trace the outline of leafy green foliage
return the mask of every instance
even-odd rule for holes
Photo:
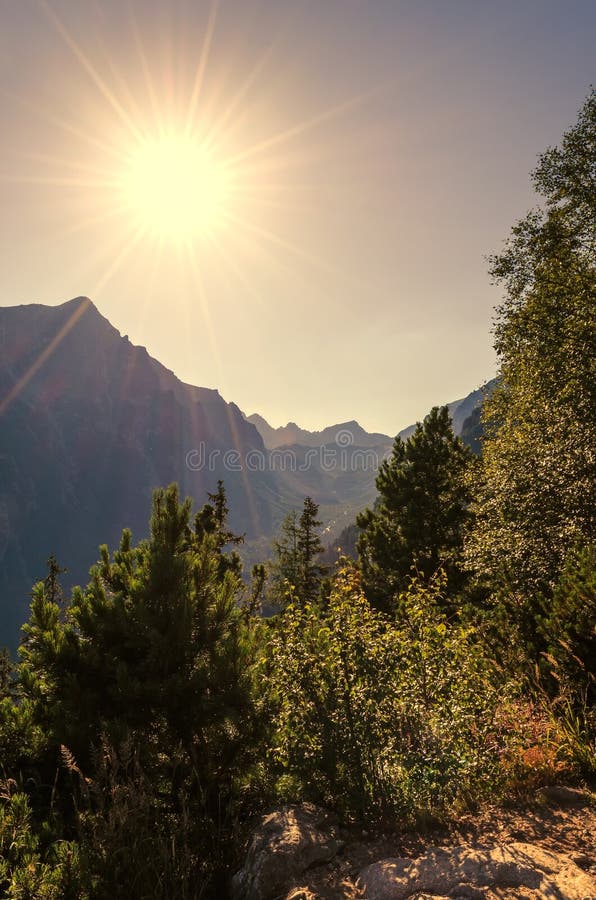
[[[544,206],[528,214],[514,229],[503,253],[493,258],[491,270],[494,279],[504,286],[506,296],[496,314],[495,345],[500,361],[499,384],[483,406],[484,437],[481,474],[477,484],[476,521],[466,552],[471,566],[510,592],[512,616],[519,605],[516,595],[525,598],[520,608],[529,615],[528,633],[534,628],[537,593],[550,593],[571,547],[594,540],[596,422],[594,417],[596,341],[594,298],[596,294],[596,91],[590,92],[576,125],[564,136],[561,146],[543,153],[533,177]]]
[[[13,673],[13,668],[8,649],[4,648],[0,650],[0,700],[10,695],[12,691]]]
[[[383,462],[376,481],[379,497],[374,509],[368,510],[358,517],[358,524],[363,531],[358,543],[365,591],[370,600],[381,609],[388,610],[392,608],[396,594],[404,590],[414,569],[424,577],[433,577],[441,567],[448,576],[448,593],[454,594],[463,587],[464,577],[460,563],[463,540],[463,529],[467,520],[470,495],[465,475],[471,463],[471,453],[453,433],[447,407],[434,407],[406,442],[397,437],[391,458]]]
[[[471,632],[448,625],[442,609],[441,584],[435,583],[428,587],[414,580],[400,600],[400,616],[394,623],[372,608],[362,593],[357,571],[347,568],[340,573],[324,608],[311,604],[287,607],[272,637],[272,678],[278,705],[275,757],[283,772],[280,785],[302,783],[304,794],[334,805],[358,817],[392,817],[420,811],[440,811],[458,798],[490,789],[499,769],[492,723],[498,698],[491,666],[482,656]]]
[[[572,701],[575,706],[593,706],[596,696],[596,548],[592,546],[579,550],[573,551],[568,558],[551,597],[543,598],[544,613],[539,622],[539,631],[545,642],[544,661],[557,684],[556,693],[562,694]]]
[[[8,783],[0,796],[0,891],[7,900],[88,900],[81,871],[79,847],[75,842],[57,841],[44,848],[41,840],[35,830],[28,798],[24,793],[12,792]]]

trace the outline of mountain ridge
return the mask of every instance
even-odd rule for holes
[[[337,443],[338,436],[357,447],[381,447],[393,444],[395,437],[376,432],[367,432],[356,420],[330,425],[321,430],[310,431],[299,426],[293,421],[274,429],[263,416],[257,413],[245,416],[247,421],[255,425],[268,449],[277,449],[283,447],[301,446],[312,447]],[[486,392],[490,392],[494,387],[495,379],[491,379],[464,397],[446,404],[450,412],[455,433],[461,437],[465,422],[482,400]],[[398,432],[396,436],[406,439],[414,432],[417,423],[413,423]]]
[[[393,437],[380,433],[369,433],[355,420],[335,424],[318,431],[310,431],[299,426],[294,422],[289,422],[284,426],[274,428],[259,414],[254,413],[246,417],[247,421],[255,425],[268,449],[275,449],[279,447],[296,445],[305,446],[318,446],[337,443],[338,432],[341,432],[340,439],[346,435],[351,436],[351,441],[354,445],[375,447],[384,445],[393,442]]]
[[[275,528],[266,490],[275,490],[275,472],[255,471],[248,482],[245,474],[225,466],[225,454],[267,453],[257,429],[245,420],[236,405],[227,404],[216,391],[185,385],[171,372],[119,333],[88,299],[81,297],[50,308],[37,304],[0,308],[0,332],[3,350],[0,360],[0,623],[13,635],[25,617],[30,586],[45,575],[45,561],[52,552],[70,571],[66,584],[83,582],[102,542],[116,547],[123,527],[130,527],[137,538],[145,536],[153,487],[175,482],[201,506],[220,478],[225,479],[234,530],[254,538]],[[200,465],[192,462],[202,454]]]
[[[268,558],[270,542],[285,515],[310,495],[318,503],[327,538],[332,539],[363,508],[375,502],[375,473],[394,442],[391,436],[366,432],[354,419],[313,433],[297,427],[291,434],[301,442],[269,447],[256,425],[233,403],[225,401],[216,389],[185,384],[176,375],[118,331],[87,297],[78,297],[56,306],[29,304],[0,309],[0,644],[15,644],[20,625],[27,619],[28,596],[33,583],[46,575],[46,562],[51,553],[69,570],[63,581],[65,588],[87,581],[88,568],[97,559],[99,544],[117,547],[123,527],[132,529],[135,540],[146,536],[152,489],[175,481],[199,508],[220,479],[225,481],[232,530],[247,536],[243,552],[248,563]]]

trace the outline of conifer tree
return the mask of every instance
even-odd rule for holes
[[[274,542],[275,559],[271,567],[271,599],[276,606],[284,606],[290,594],[301,603],[313,602],[318,598],[322,576],[327,568],[316,561],[324,551],[319,532],[321,523],[318,519],[318,505],[308,496],[304,501],[302,512],[299,516],[297,511],[291,511],[282,523],[280,538]]]
[[[201,537],[208,535],[213,537],[215,549],[220,553],[220,560],[221,574],[228,569],[240,576],[242,567],[241,560],[238,554],[234,551],[228,554],[222,554],[223,548],[229,545],[238,545],[243,543],[244,535],[237,535],[228,528],[228,521],[229,511],[225,489],[223,481],[219,479],[217,485],[217,492],[208,494],[209,502],[196,514],[194,523],[196,534]]]
[[[284,607],[289,593],[300,584],[300,573],[298,543],[298,511],[292,510],[284,519],[281,524],[279,538],[274,541],[273,548],[275,556],[270,565],[269,576],[269,597],[271,604],[275,607]]]
[[[321,580],[325,568],[317,563],[317,558],[325,551],[320,539],[319,530],[322,523],[317,519],[319,506],[308,496],[304,501],[302,513],[299,520],[298,537],[298,547],[301,570],[300,598],[303,603],[312,603],[318,598]]]
[[[471,453],[453,432],[447,407],[434,407],[406,442],[397,436],[391,458],[382,462],[376,482],[379,495],[373,510],[367,510],[358,517],[358,525],[363,531],[358,542],[365,591],[370,600],[381,609],[392,610],[395,595],[406,588],[414,567],[420,575],[430,578],[442,567],[447,575],[447,594],[451,595],[463,587],[464,577],[460,563],[464,526],[467,520],[470,495],[465,476],[471,461]]]
[[[106,740],[116,748],[125,738],[138,746],[144,771],[157,783],[169,784],[174,795],[183,787],[207,817],[219,815],[229,795],[243,755],[249,752],[256,722],[252,690],[251,625],[237,603],[244,592],[235,566],[222,550],[227,533],[223,487],[212,514],[203,510],[190,527],[191,500],[180,502],[176,485],[155,492],[149,539],[133,546],[129,530],[123,533],[119,549],[111,556],[103,545],[100,562],[91,570],[91,582],[85,590],[78,589],[60,606],[43,581],[34,588],[30,622],[24,628],[19,675],[24,695],[35,711],[36,720],[46,733],[53,761],[59,745],[67,745],[84,771],[92,764],[92,746]],[[217,527],[205,528],[206,520]]]
[[[61,601],[63,596],[62,589],[59,580],[60,575],[66,573],[68,569],[60,567],[53,553],[47,560],[48,574],[44,582],[45,586],[46,592],[50,600],[55,601]]]

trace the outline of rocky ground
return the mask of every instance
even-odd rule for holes
[[[273,814],[265,832],[259,831],[244,871],[261,869],[264,878],[243,882],[236,895],[247,900],[361,900],[426,900],[476,898],[483,900],[525,900],[547,898],[554,900],[596,900],[596,803],[590,792],[555,787],[542,790],[531,804],[509,809],[488,809],[477,815],[464,815],[448,826],[436,827],[413,833],[374,834],[340,827],[319,809],[290,808]],[[286,868],[283,886],[276,876]]]

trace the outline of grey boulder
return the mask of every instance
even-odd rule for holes
[[[298,876],[315,864],[327,862],[333,858],[341,847],[334,818],[331,814],[313,804],[305,803],[299,805],[287,806],[264,817],[251,836],[243,868],[234,876],[232,883],[232,894],[235,900],[271,900],[284,892]]]

